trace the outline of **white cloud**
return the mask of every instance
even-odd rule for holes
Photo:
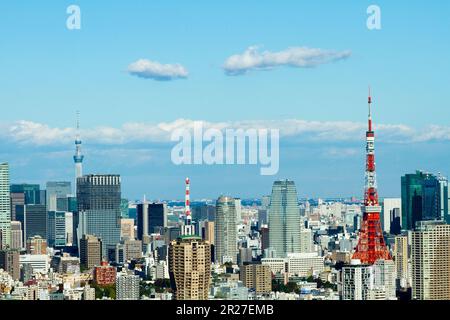
[[[240,75],[246,73],[251,70],[261,70],[273,68],[279,66],[286,66],[302,68],[314,67],[323,64],[345,59],[351,56],[351,51],[333,51],[314,48],[302,47],[292,47],[282,51],[276,52],[265,51],[261,52],[258,51],[259,48],[255,46],[251,46],[244,51],[244,53],[230,56],[224,63],[223,67],[227,75]]]
[[[310,142],[314,143],[325,142],[354,142],[363,141],[367,124],[362,122],[338,121],[310,121],[295,119],[282,120],[221,122],[203,122],[204,131],[211,127],[221,130],[229,128],[239,129],[279,129],[281,138],[288,142],[292,141],[296,143]],[[178,119],[172,122],[150,123],[136,122],[124,124],[120,127],[111,127],[103,126],[81,130],[82,139],[90,144],[114,146],[130,144],[151,144],[170,143],[170,137],[173,130],[180,128],[192,129],[196,121],[185,119]],[[28,121],[19,121],[12,124],[0,123],[0,138],[3,142],[29,146],[58,146],[72,143],[76,133],[74,128],[65,128],[51,127],[45,124]],[[450,141],[450,127],[432,125],[421,129],[417,129],[404,125],[378,124],[376,128],[377,139],[385,142],[396,143],[403,143],[437,141]]]
[[[188,76],[188,72],[186,68],[179,64],[162,64],[158,62],[145,59],[141,59],[134,62],[129,65],[127,70],[129,74],[139,77],[147,79],[152,79],[160,81],[167,81],[171,80],[187,78]]]

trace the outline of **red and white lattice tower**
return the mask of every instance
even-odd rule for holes
[[[186,177],[185,184],[185,220],[183,228],[183,235],[189,236],[195,234],[195,230],[193,225],[192,224],[192,219],[190,207],[190,179]]]
[[[363,220],[361,224],[361,228],[359,234],[359,241],[352,259],[358,259],[365,264],[373,264],[379,259],[392,260],[389,251],[385,244],[381,227],[380,218],[381,207],[378,200],[377,185],[375,166],[375,150],[374,146],[375,136],[372,126],[371,106],[372,102],[371,94],[369,88],[368,107],[369,105],[368,126],[368,130],[366,133],[366,159],[365,182],[365,190],[363,212]]]

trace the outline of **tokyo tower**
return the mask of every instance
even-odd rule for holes
[[[352,259],[359,259],[364,264],[374,264],[378,259],[391,260],[389,251],[385,244],[381,227],[380,218],[381,206],[379,205],[375,167],[375,147],[374,149],[375,133],[372,127],[372,120],[371,109],[372,99],[369,88],[368,107],[369,107],[368,122],[368,130],[366,133],[366,159],[365,182],[365,188],[363,212],[363,218],[359,235],[359,241]]]

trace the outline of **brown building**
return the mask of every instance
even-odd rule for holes
[[[117,271],[115,267],[111,266],[109,266],[107,262],[102,261],[100,266],[96,266],[94,269],[94,282],[98,285],[102,286],[114,284],[116,281],[116,275]]]
[[[47,253],[47,241],[40,236],[34,236],[27,239],[26,250],[27,248],[27,253],[33,255],[46,255]]]
[[[206,221],[205,224],[205,238],[204,236],[205,241],[209,242],[209,244],[214,245],[215,231],[215,223],[212,221]]]
[[[23,246],[23,238],[22,225],[20,221],[11,221],[11,249],[16,249],[21,250]]]
[[[133,240],[135,239],[134,224],[134,219],[121,219],[121,239],[128,239]]]
[[[84,235],[80,240],[80,265],[86,269],[90,269],[101,264],[102,260],[102,242],[100,238],[90,235]]]
[[[255,290],[257,294],[269,294],[272,290],[272,274],[269,266],[260,264],[248,263],[250,264],[245,264],[240,267],[240,279],[247,288]]]
[[[17,217],[19,212],[23,215],[23,212],[25,204],[25,193],[21,192],[23,193],[10,193],[11,205],[11,221],[15,221],[19,218]]]
[[[261,249],[264,250],[270,247],[269,238],[269,228],[267,227],[261,227],[261,231],[260,229],[261,235]]]
[[[211,247],[209,243],[196,236],[182,236],[170,244],[169,249],[169,272],[172,288],[174,292],[176,300],[207,300],[211,281]]]
[[[8,249],[6,250],[1,250],[0,253],[0,269],[2,269],[9,273],[13,279],[18,280],[19,280],[20,276],[20,269],[19,258],[20,254],[18,250]]]

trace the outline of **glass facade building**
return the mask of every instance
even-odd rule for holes
[[[416,222],[420,221],[439,220],[444,220],[448,215],[448,184],[444,183],[441,179],[429,173],[425,173],[418,170],[415,174],[407,174],[401,178],[402,213],[402,229],[407,230],[412,230],[416,227]]]
[[[269,240],[270,244],[270,248],[274,250],[276,257],[284,258],[290,253],[301,253],[301,248],[300,239],[301,223],[296,186],[294,182],[289,180],[282,180],[278,181],[275,181],[273,185],[268,217],[270,234]]]
[[[137,237],[139,240],[143,240],[144,235],[148,235],[159,231],[167,226],[167,215],[168,211],[166,203],[142,203],[137,205]]]
[[[67,197],[72,194],[71,183],[69,182],[50,181],[46,183],[46,195],[47,211],[56,211],[65,210],[67,205]],[[59,203],[59,208],[57,207]]]
[[[24,228],[25,240],[31,237],[35,236],[39,236],[43,238],[43,239],[47,239],[48,213],[47,215],[46,205],[38,204],[33,205],[26,205],[25,208],[24,221],[25,219]]]
[[[48,211],[48,236],[47,241],[48,239],[48,245],[54,247],[61,247],[66,246],[66,212],[62,211]]]
[[[236,202],[234,198],[226,196],[222,196],[218,198],[216,205],[215,232],[215,258],[220,263],[232,262],[237,264],[237,255],[238,251],[237,244],[237,227],[236,220],[237,222]]]
[[[78,243],[82,236],[86,234],[93,235],[101,238],[103,244],[102,249],[103,257],[110,259],[115,256],[114,251],[117,243],[120,243],[120,234],[121,229],[120,225],[121,207],[121,180],[119,175],[87,175],[77,179],[78,228],[77,233]]]

